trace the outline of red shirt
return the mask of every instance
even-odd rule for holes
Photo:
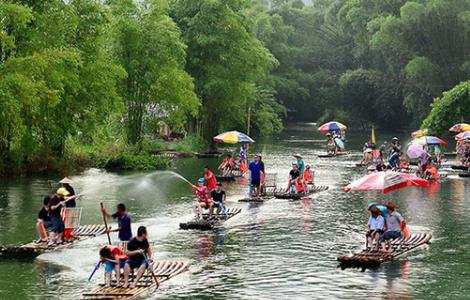
[[[207,171],[209,172],[205,174],[205,179],[208,183],[208,187],[210,191],[211,191],[216,188],[216,185],[217,181],[215,176],[211,171]],[[212,174],[212,178],[209,179],[209,178]]]

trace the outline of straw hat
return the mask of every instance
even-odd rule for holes
[[[58,182],[64,184],[68,184],[72,183],[72,181],[66,177],[64,178],[63,179]]]
[[[370,148],[368,148],[364,151],[367,153],[370,153],[374,151]]]
[[[296,154],[292,156],[302,158],[301,154],[299,153]]]
[[[392,202],[388,202],[385,206],[391,210],[393,211],[397,209],[396,205]]]

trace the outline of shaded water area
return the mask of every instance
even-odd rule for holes
[[[283,299],[287,298],[300,299],[467,299],[470,287],[468,283],[470,264],[468,253],[470,203],[469,198],[470,182],[453,174],[439,183],[434,183],[428,188],[407,188],[384,195],[377,192],[343,192],[343,186],[365,174],[364,170],[354,166],[361,158],[362,145],[368,137],[368,132],[348,133],[348,147],[352,152],[348,157],[320,159],[316,155],[325,152],[325,139],[313,124],[295,124],[287,127],[284,133],[278,136],[258,140],[250,149],[250,153],[262,153],[267,172],[279,172],[279,186],[285,186],[290,165],[294,160],[292,154],[300,152],[315,171],[315,184],[329,186],[329,190],[299,201],[274,200],[261,204],[238,203],[237,200],[246,196],[248,189],[246,179],[223,184],[228,196],[228,206],[242,208],[242,212],[218,228],[207,232],[179,230],[179,224],[192,218],[191,204],[194,200],[191,187],[168,171],[112,173],[94,169],[72,176],[76,193],[85,193],[77,203],[83,207],[82,224],[102,224],[99,200],[111,211],[120,201],[126,204],[133,222],[133,232],[140,224],[148,227],[150,240],[156,241],[155,256],[156,260],[178,260],[192,262],[188,271],[162,284],[158,292],[147,295],[143,298],[166,299]],[[24,259],[0,256],[0,299],[73,299],[90,290],[105,279],[102,267],[91,282],[87,284],[87,279],[99,259],[98,250],[107,242],[106,235],[80,242],[73,248]],[[433,236],[431,243],[376,269],[340,269],[336,260],[337,256],[350,254],[362,248],[368,215],[366,208],[371,201],[383,203],[394,201],[408,222],[411,233],[430,232]],[[0,182],[0,245],[17,245],[29,242],[36,238],[34,224],[44,196],[50,194],[47,179],[60,180],[52,177],[9,180]],[[222,159],[192,159],[174,160],[176,171],[195,183],[204,165],[209,164],[215,169]],[[378,141],[392,136],[376,132]],[[112,239],[117,240],[117,234],[112,234]],[[448,166],[451,160],[443,162]]]

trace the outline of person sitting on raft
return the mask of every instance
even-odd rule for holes
[[[369,212],[373,207],[377,207],[379,209],[380,213],[382,216],[382,217],[386,218],[387,216],[387,208],[385,206],[381,205],[377,205],[376,202],[372,202],[374,203],[371,203],[368,207]]]
[[[52,227],[52,222],[49,216],[50,204],[50,197],[45,197],[43,201],[44,206],[43,206],[39,212],[37,221],[36,226],[36,228],[39,238],[36,242],[37,243],[41,243],[45,241],[42,236],[44,230],[44,234],[47,234],[44,229]],[[48,237],[44,236],[44,239]]]
[[[313,186],[313,182],[314,172],[311,170],[310,165],[306,165],[306,167],[302,175],[303,181],[304,179],[305,184],[312,184]]]
[[[379,240],[380,236],[384,233],[385,225],[383,216],[381,216],[379,208],[373,206],[370,210],[371,215],[368,222],[368,230],[366,234],[367,242],[365,247],[369,246],[369,251],[378,251],[379,247]],[[375,240],[375,248],[373,246]]]
[[[214,207],[217,207],[216,216],[215,220],[218,221],[219,219],[219,214],[222,208],[220,204],[221,203],[224,207],[225,209],[226,199],[226,193],[222,188],[222,184],[219,182],[217,182],[216,187],[216,189],[212,190],[210,196],[211,196],[211,200],[209,214],[209,219],[207,219],[211,222],[214,209]]]
[[[222,171],[222,176],[229,176],[233,168],[233,162],[231,156],[232,155],[227,155],[222,164],[217,168]]]
[[[380,241],[382,245],[382,249],[379,251],[385,253],[390,253],[394,251],[391,245],[391,240],[400,237],[402,233],[404,233],[402,229],[402,225],[405,221],[401,214],[396,211],[396,205],[392,202],[388,202],[386,206],[387,210],[386,225],[386,230],[384,234],[380,236]],[[388,243],[388,251],[386,248],[386,243]]]
[[[135,288],[138,282],[143,275],[150,262],[153,262],[152,258],[152,249],[151,249],[147,239],[147,235],[148,233],[146,227],[140,226],[137,232],[137,237],[133,238],[128,244],[126,253],[124,254],[130,258],[125,262],[124,273],[124,285],[121,287],[125,289],[128,288],[128,284],[129,276],[132,269],[138,268],[138,272],[131,286],[129,286],[131,289]]]
[[[111,287],[111,275],[112,271],[115,271],[116,281],[116,288],[120,288],[121,286],[120,284],[121,268],[124,269],[125,267],[125,263],[130,257],[125,256],[123,251],[119,247],[112,245],[106,245],[100,249],[99,253],[102,261],[106,266],[106,270],[107,278],[106,287]]]
[[[290,171],[289,176],[288,186],[286,190],[287,193],[292,187],[293,193],[297,194],[298,192],[298,186],[301,185],[302,187],[302,179],[301,174],[297,167],[297,164],[293,164],[293,169]]]
[[[364,165],[367,167],[372,166],[374,165],[374,161],[373,150],[372,148],[368,148],[364,151],[364,155],[363,162],[360,163]]]
[[[195,218],[198,222],[202,222],[203,220],[203,208],[208,209],[210,208],[211,204],[211,202],[209,198],[208,199],[208,194],[206,186],[204,185],[205,181],[202,177],[198,181],[198,186],[192,185],[191,183],[191,185],[194,189],[194,194],[198,196],[198,200],[193,204],[193,209],[195,214]]]
[[[336,144],[332,138],[331,134],[329,133],[326,134],[327,140],[327,154],[329,155],[333,155],[335,156],[337,152],[337,149]]]
[[[430,157],[430,154],[426,152],[423,152],[419,157],[418,165],[418,169],[416,172],[416,176],[418,177],[425,178],[426,176],[426,174],[425,174],[428,162],[428,158]]]
[[[386,171],[387,167],[386,166],[381,158],[379,158],[378,161],[376,168],[377,171],[379,172]]]
[[[233,160],[233,171],[240,171],[240,166],[241,160],[239,155],[237,155],[235,160]]]

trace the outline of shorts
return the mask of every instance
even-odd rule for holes
[[[400,232],[396,231],[387,231],[386,233],[380,236],[380,240],[381,242],[385,242],[387,240],[394,239],[400,237]]]
[[[108,273],[112,271],[115,271],[115,264],[109,261],[105,261],[106,269],[106,273]],[[124,268],[126,261],[127,260],[119,260],[120,267],[123,268]]]
[[[148,262],[145,260],[137,261],[130,259],[129,259],[125,261],[125,264],[128,264],[132,270],[133,269],[140,268],[141,265],[145,265],[148,266]]]
[[[44,221],[42,222],[44,226],[44,228],[51,228],[52,226],[52,221]]]
[[[421,167],[421,168],[424,173],[427,167],[427,162],[425,165],[424,163]]]
[[[366,233],[366,237],[371,237],[371,236],[374,231],[374,230],[369,231],[371,232]],[[383,230],[379,229],[376,233],[379,233],[377,234],[382,235],[384,233]]]
[[[252,179],[251,181],[251,185],[254,187],[259,187],[260,185],[260,179]]]
[[[61,217],[53,217],[51,218],[52,226],[51,232],[57,233],[59,234],[64,232],[65,230],[65,226],[63,221]]]
[[[208,200],[203,201],[199,201],[200,204],[204,203],[205,204],[205,208],[208,209],[210,206],[212,202],[209,198]]]

